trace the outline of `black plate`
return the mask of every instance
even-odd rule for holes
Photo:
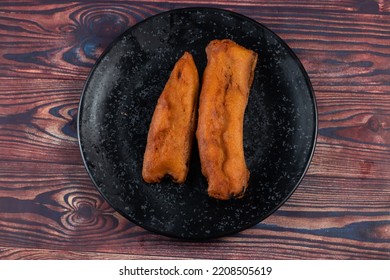
[[[85,165],[95,185],[111,206],[131,221],[144,228],[168,236],[195,239],[221,236],[237,232],[257,224],[281,206],[298,186],[308,167],[313,153],[317,132],[317,117],[314,93],[305,70],[290,48],[274,33],[262,25],[244,16],[225,10],[205,8],[190,8],[169,11],[149,18],[133,26],[113,42],[96,63],[86,83],[80,102],[78,121],[78,134],[81,151]],[[228,38],[259,53],[259,58],[245,116],[244,129],[244,145],[247,164],[251,174],[248,188],[244,198],[238,200],[220,201],[208,197],[206,180],[201,173],[198,153],[195,142],[188,179],[181,185],[173,183],[168,179],[159,184],[147,184],[142,181],[141,171],[148,130],[156,102],[177,59],[186,51],[192,53],[201,76],[206,64],[205,48],[210,40]]]

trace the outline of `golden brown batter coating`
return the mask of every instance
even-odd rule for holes
[[[202,172],[208,181],[208,195],[221,200],[226,200],[232,197],[240,197],[244,194],[249,178],[249,171],[246,165],[243,146],[243,125],[244,115],[253,79],[254,71],[257,61],[257,54],[241,46],[230,40],[212,40],[206,48],[208,62],[204,72],[199,104],[199,115],[198,126],[196,134],[198,142]]]
[[[159,98],[154,112],[149,130],[143,164],[142,175],[145,181],[149,183],[158,182],[166,175],[170,175],[175,182],[182,183],[185,181],[189,167],[189,159],[195,131],[199,85],[199,78],[197,69],[191,54],[185,52],[183,56],[178,60],[173,69],[162,93]]]

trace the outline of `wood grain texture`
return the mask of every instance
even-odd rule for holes
[[[0,6],[0,259],[153,259],[172,258],[281,259],[390,259],[390,1],[331,0],[327,1],[255,1],[186,1],[176,0],[166,2],[142,1],[1,1]],[[77,142],[76,127],[77,108],[84,82],[95,61],[112,40],[129,27],[147,17],[169,9],[198,5],[224,8],[244,14],[264,24],[274,31],[290,45],[301,60],[311,79],[317,98],[319,118],[319,134],[315,154],[307,175],[297,190],[283,206],[266,220],[252,228],[231,236],[203,242],[185,242],[153,234],[125,220],[108,205],[93,186],[83,166]]]

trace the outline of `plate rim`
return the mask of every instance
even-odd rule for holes
[[[87,172],[95,188],[104,199],[106,203],[127,220],[136,225],[152,233],[164,236],[183,240],[202,241],[210,239],[218,238],[238,233],[242,231],[250,228],[260,223],[276,212],[279,208],[283,206],[296,190],[304,178],[312,162],[316,150],[318,134],[318,110],[315,92],[308,74],[302,62],[288,44],[277,34],[265,25],[247,16],[234,11],[220,8],[203,6],[188,7],[172,9],[157,13],[153,15],[143,19],[129,27],[111,41],[99,56],[90,70],[86,78],[82,89],[78,106],[77,119],[77,137],[79,149],[82,159],[83,165]],[[309,93],[311,97],[313,109],[313,120],[314,128],[312,133],[314,134],[310,147],[311,151],[304,169],[300,177],[286,197],[264,216],[256,219],[244,226],[237,229],[222,232],[218,234],[210,234],[207,236],[200,236],[190,237],[171,234],[148,226],[143,225],[132,219],[120,209],[109,201],[106,196],[100,189],[91,172],[88,166],[81,141],[81,113],[85,98],[85,93],[90,83],[92,77],[100,63],[107,54],[123,37],[143,23],[157,17],[173,13],[187,11],[213,11],[232,15],[257,25],[271,33],[279,43],[283,46],[302,72],[308,87]]]

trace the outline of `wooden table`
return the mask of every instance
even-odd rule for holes
[[[161,259],[188,258],[225,259],[390,259],[390,0],[273,1],[259,0],[211,1],[96,1],[0,1],[0,259]],[[314,158],[306,176],[296,192],[279,210],[258,225],[234,235],[202,242],[185,242],[151,233],[127,221],[107,204],[92,184],[82,163],[76,133],[76,118],[79,99],[85,80],[95,61],[112,39],[134,24],[150,16],[166,10],[194,5],[219,7],[241,13],[263,23],[285,40],[300,58],[310,77],[316,94],[319,116],[319,134]]]

